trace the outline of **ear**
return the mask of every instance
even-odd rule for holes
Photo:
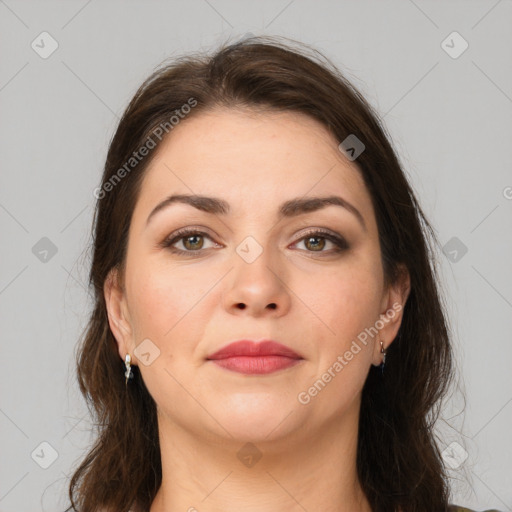
[[[104,282],[104,296],[107,310],[109,325],[118,345],[118,351],[121,358],[124,362],[126,354],[133,354],[133,345],[132,328],[129,314],[127,306],[125,293],[119,277],[119,272],[117,268],[112,268]],[[134,356],[132,358],[132,365],[136,364]]]
[[[380,365],[383,359],[380,342],[381,340],[385,350],[389,347],[396,337],[402,321],[404,308],[410,292],[410,276],[407,268],[404,264],[400,264],[398,276],[395,282],[388,285],[382,297],[380,316],[376,323],[376,327],[379,331],[379,338],[375,337],[374,351],[372,364],[376,366]]]

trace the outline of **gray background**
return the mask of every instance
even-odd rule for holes
[[[341,67],[382,115],[423,206],[446,249],[439,256],[448,311],[454,335],[461,386],[450,398],[438,430],[452,476],[453,502],[472,507],[512,510],[512,455],[511,316],[512,192],[511,158],[512,64],[511,1],[289,1],[236,2],[232,0],[154,1],[52,1],[0,0],[0,104],[1,108],[0,139],[1,170],[0,199],[1,248],[0,287],[2,363],[0,373],[0,425],[1,431],[0,512],[59,511],[66,507],[66,485],[73,466],[91,443],[87,410],[77,390],[74,372],[74,350],[91,306],[86,285],[89,257],[87,249],[94,202],[93,189],[98,185],[108,143],[122,111],[142,80],[164,59],[188,51],[209,49],[229,38],[234,41],[250,33],[284,35],[316,46]],[[41,32],[47,31],[59,46],[47,59],[40,54],[51,50],[51,40]],[[455,30],[470,46],[459,56],[463,41],[454,35],[443,42]]]

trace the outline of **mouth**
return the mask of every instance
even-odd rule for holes
[[[211,361],[219,367],[232,371],[244,374],[267,374],[295,366],[303,359],[301,355],[286,346],[271,340],[265,340],[258,342],[247,340],[240,340],[225,346],[221,349],[208,356],[207,360]]]

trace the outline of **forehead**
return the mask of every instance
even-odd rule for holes
[[[277,202],[281,203],[283,199],[308,195],[324,195],[337,193],[345,196],[347,200],[359,203],[363,210],[372,205],[359,169],[354,162],[349,162],[338,149],[338,142],[320,122],[303,114],[292,112],[259,111],[244,109],[217,109],[212,111],[198,113],[176,126],[160,146],[144,177],[138,206],[146,210],[170,193],[202,194],[225,198],[233,207],[234,211],[261,209],[265,205]]]

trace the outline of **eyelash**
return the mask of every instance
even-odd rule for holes
[[[211,237],[206,232],[191,228],[184,228],[174,233],[163,241],[160,246],[167,249],[176,254],[197,257],[207,249],[190,250],[186,251],[172,247],[177,242],[189,236],[196,235],[208,238],[213,241]],[[295,244],[309,238],[323,238],[332,242],[337,247],[330,251],[306,251],[314,254],[317,252],[320,254],[337,254],[349,249],[349,246],[344,238],[335,235],[327,231],[315,229],[305,233]]]

